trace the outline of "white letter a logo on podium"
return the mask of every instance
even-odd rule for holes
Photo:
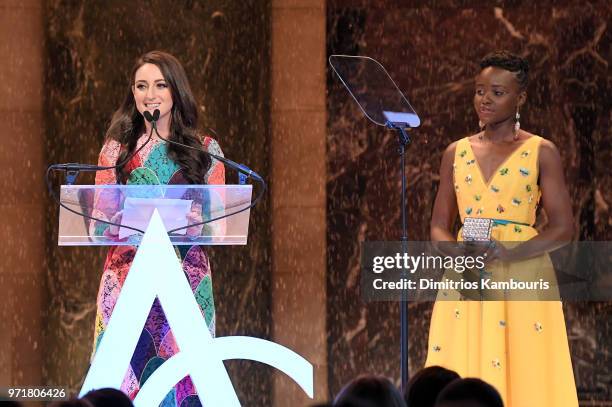
[[[180,351],[162,364],[147,380],[140,390],[134,402],[135,406],[142,407],[158,406],[178,381],[189,374],[203,404],[210,406],[241,406],[223,362],[228,359],[248,359],[268,364],[282,371],[294,380],[309,397],[313,398],[313,367],[307,360],[291,350],[273,342],[251,337],[235,336],[212,338],[202,314],[168,236],[159,213],[155,210],[127,277],[82,388],[80,396],[93,389],[107,387],[120,388],[155,297],[158,297]]]

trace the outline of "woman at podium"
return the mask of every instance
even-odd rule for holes
[[[468,218],[492,219],[491,243],[487,252],[489,262],[484,270],[494,276],[503,273],[524,277],[530,265],[535,273],[554,272],[546,251],[554,250],[560,242],[569,241],[573,234],[572,212],[559,152],[553,143],[520,128],[521,109],[526,99],[528,67],[526,60],[507,52],[496,52],[483,59],[475,83],[474,104],[482,131],[450,144],[443,155],[440,171],[440,183],[431,219],[431,239],[437,242],[452,242],[463,239]],[[431,321],[426,365],[439,365],[454,370],[464,377],[478,377],[495,386],[509,407],[540,406],[577,407],[578,403],[561,301],[555,301],[436,301]],[[536,210],[541,200],[549,222],[540,234],[535,228]],[[464,226],[456,238],[451,232],[458,214]],[[463,300],[461,293],[447,291],[448,298]],[[508,242],[516,242],[512,249]]]
[[[197,106],[183,67],[175,57],[165,52],[153,51],[145,54],[138,59],[131,72],[129,86],[122,104],[113,115],[99,158],[99,166],[113,166],[129,158],[128,162],[114,170],[101,171],[97,173],[96,184],[225,184],[224,165],[202,152],[168,143],[154,136],[148,141],[152,123],[144,119],[146,111],[152,115],[159,109],[157,129],[161,137],[193,147],[201,147],[216,155],[223,155],[219,146],[211,137],[202,137],[197,133],[198,115]],[[142,384],[161,363],[177,352],[177,347],[160,304],[156,299],[151,309],[122,385],[122,390],[133,399]],[[94,341],[94,353],[102,337],[136,252],[135,246],[112,246],[107,255],[98,294]],[[176,251],[212,335],[215,331],[215,312],[212,289],[210,261],[201,246],[176,246]],[[163,405],[199,405],[199,400],[188,376],[180,381],[165,399]],[[99,224],[95,234],[118,235],[118,227]],[[189,216],[190,224],[201,221],[201,208],[195,206]],[[201,227],[195,226],[187,229],[187,235],[200,235]],[[110,220],[120,224],[120,212]]]

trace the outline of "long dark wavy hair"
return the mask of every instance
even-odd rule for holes
[[[137,109],[132,91],[136,71],[143,65],[147,63],[156,65],[160,70],[170,90],[173,102],[171,114],[169,139],[189,146],[202,148],[202,143],[197,133],[198,112],[196,103],[183,67],[175,57],[162,51],[151,51],[138,58],[131,72],[130,83],[127,94],[122,104],[112,116],[111,122],[106,134],[107,139],[112,139],[120,142],[123,148],[116,162],[121,162],[136,149],[138,138],[145,132],[144,118]],[[206,174],[211,165],[211,158],[205,153],[167,143],[168,156],[181,167],[187,181],[192,184],[204,184]],[[126,184],[129,175],[126,171],[124,165],[116,169],[117,178],[121,184]]]

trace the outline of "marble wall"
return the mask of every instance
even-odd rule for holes
[[[527,56],[532,65],[529,100],[522,113],[523,127],[553,140],[561,150],[572,197],[579,239],[610,240],[612,189],[609,166],[610,86],[610,5],[601,0],[589,3],[440,1],[427,6],[415,1],[327,0],[327,53],[363,54],[382,61],[421,115],[424,123],[414,132],[408,155],[410,240],[426,239],[441,152],[448,143],[476,130],[476,118],[471,109],[472,79],[481,57],[491,49],[506,48]],[[185,65],[206,125],[216,128],[224,153],[270,177],[271,116],[271,5],[269,0],[240,2],[224,0],[70,2],[46,0],[42,11],[37,7],[32,21],[44,24],[44,82],[41,93],[44,100],[44,145],[28,154],[31,159],[44,154],[44,162],[95,162],[110,116],[126,92],[127,75],[135,58],[145,51],[160,48],[175,54]],[[327,245],[327,286],[326,299],[327,327],[327,360],[316,360],[318,366],[328,368],[328,395],[336,394],[342,384],[361,372],[375,372],[399,378],[399,317],[396,303],[362,303],[359,292],[359,242],[368,239],[395,239],[399,234],[398,162],[394,134],[368,123],[337,79],[327,70],[327,144],[326,193]],[[96,296],[105,250],[97,248],[56,247],[57,209],[47,200],[45,239],[37,234],[36,242],[45,245],[43,283],[32,284],[47,294],[36,294],[15,318],[13,336],[0,335],[1,343],[11,343],[13,355],[7,359],[15,368],[1,376],[42,377],[43,383],[68,386],[76,392],[86,371],[91,348]],[[219,335],[248,334],[268,338],[272,335],[272,257],[271,206],[269,196],[252,213],[249,247],[211,249]],[[564,305],[576,378],[582,400],[611,400],[612,304],[573,303]],[[228,367],[240,398],[252,405],[272,405],[272,368],[246,361],[228,361]],[[424,362],[431,304],[410,304],[410,368],[414,373]],[[40,301],[45,301],[43,320],[44,338],[19,343],[23,330],[15,323]],[[311,3],[291,0],[279,8],[303,9]],[[19,366],[18,355],[35,349],[25,369]],[[13,250],[15,259],[28,257],[25,250]],[[295,324],[296,331],[308,326],[306,320]],[[37,359],[43,346],[42,374]],[[83,175],[78,182],[90,183],[93,178]],[[17,282],[12,285],[24,291],[29,287]],[[287,32],[297,35],[303,31],[289,27]],[[318,120],[325,120],[325,113],[317,110]],[[296,72],[308,65],[295,63]],[[11,159],[6,148],[1,158]]]
[[[610,145],[610,30],[608,25],[612,12],[609,2],[476,2],[438,1],[428,6],[416,1],[387,1],[329,0],[327,4],[327,54],[366,55],[377,59],[385,66],[422,118],[422,126],[414,131],[407,157],[409,233],[410,240],[427,240],[430,215],[438,181],[437,171],[443,150],[449,143],[477,130],[477,119],[472,107],[473,80],[480,58],[494,49],[508,49],[527,57],[531,65],[528,102],[521,113],[522,126],[555,142],[561,152],[576,221],[576,236],[581,240],[609,240],[612,236],[612,179],[609,166],[612,149]],[[359,292],[359,242],[366,240],[391,240],[399,238],[399,161],[394,133],[369,123],[333,73],[328,68],[328,233],[328,345],[330,392],[336,393],[342,384],[361,372],[374,372],[399,379],[399,313],[397,303],[362,303]],[[612,375],[610,355],[612,348],[612,303],[565,303],[564,307],[575,374],[581,400],[612,400]],[[431,304],[412,304],[410,308],[410,368],[413,373],[424,364]],[[545,217],[540,217],[539,226],[545,226]]]
[[[69,2],[48,0],[45,11],[46,63],[46,162],[96,162],[111,114],[118,107],[128,88],[128,76],[135,59],[144,52],[154,49],[163,49],[177,56],[186,69],[200,109],[202,124],[215,128],[218,140],[226,155],[255,169],[264,177],[268,176],[269,102],[269,3],[265,1],[139,1]],[[96,295],[106,250],[102,248],[57,247],[57,208],[49,202],[47,216],[48,302],[46,320],[46,355],[43,374],[48,384],[67,385],[73,390],[78,389],[87,370],[93,335]],[[247,334],[265,338],[270,337],[270,251],[268,197],[252,212],[248,247],[219,247],[210,250],[217,308],[217,335]],[[272,369],[253,362],[227,361],[227,366],[240,398],[254,405],[270,405]],[[78,183],[91,183],[93,178],[82,175]],[[228,182],[236,182],[236,176],[227,170]]]

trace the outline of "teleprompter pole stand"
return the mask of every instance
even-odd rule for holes
[[[386,126],[396,131],[398,136],[398,151],[400,155],[401,191],[401,211],[402,233],[400,239],[402,242],[402,252],[406,254],[407,248],[408,234],[407,229],[406,184],[405,152],[410,140],[408,133],[409,127],[407,123],[400,123],[387,121]],[[406,294],[403,289],[399,303],[400,311],[400,360],[401,386],[402,394],[404,394],[409,375],[408,366],[408,304]],[[406,271],[402,270],[402,277],[404,279]]]

